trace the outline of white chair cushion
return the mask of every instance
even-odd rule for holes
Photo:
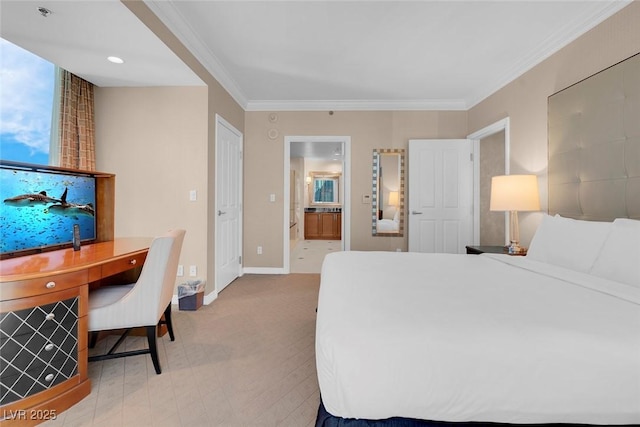
[[[90,292],[89,297],[89,331],[116,329],[155,325],[171,302],[173,291],[175,287],[176,273],[181,248],[185,230],[173,230],[164,235],[153,240],[139,277],[135,284],[119,286],[109,286]]]
[[[101,307],[107,306],[120,300],[132,290],[135,285],[130,283],[129,285],[105,286],[90,292],[89,305],[90,310]]]

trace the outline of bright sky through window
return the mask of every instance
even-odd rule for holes
[[[50,141],[50,135],[55,79],[55,69],[54,65],[31,53],[1,38],[0,41],[0,159],[47,165]]]

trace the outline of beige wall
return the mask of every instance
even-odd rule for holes
[[[511,150],[510,173],[536,173],[539,177],[542,210],[547,211],[547,100],[548,96],[624,59],[640,52],[640,1],[636,1],[605,21],[483,101],[468,111],[468,128],[471,133],[508,116],[511,124]],[[525,214],[519,214],[521,239],[522,245],[527,246],[541,218],[541,213]]]
[[[479,146],[480,153],[479,160],[480,182],[479,181],[480,199],[479,215],[480,219],[480,245],[505,245],[505,212],[490,212],[491,179],[493,176],[505,174],[505,131],[500,131],[481,140]]]
[[[244,111],[230,95],[150,10],[142,1],[122,0],[125,5],[201,78],[204,86],[197,88],[99,88],[96,95],[97,153],[99,168],[105,171],[116,173],[116,232],[120,235],[146,235],[158,233],[169,227],[176,227],[176,223],[188,224],[181,260],[182,265],[198,265],[198,277],[207,281],[206,294],[214,292],[215,243],[214,236],[215,216],[210,214],[215,196],[215,117],[217,113],[242,132],[244,128]],[[140,175],[136,168],[157,179],[139,185]],[[198,202],[188,202],[188,190],[198,190]]]
[[[351,250],[407,250],[407,238],[371,237],[371,205],[361,203],[362,195],[371,194],[372,166],[372,149],[377,148],[407,148],[408,139],[421,138],[462,138],[467,136],[467,113],[442,111],[354,112],[336,111],[333,115],[324,112],[277,112],[278,120],[274,123],[269,120],[269,112],[247,112],[245,118],[244,186],[245,195],[244,214],[244,267],[283,268],[283,204],[269,202],[269,194],[276,194],[276,201],[282,201],[284,187],[284,136],[349,136],[351,140],[351,215],[350,219],[351,231]],[[278,131],[278,138],[271,140],[268,135],[271,128]],[[256,246],[263,246],[263,255],[256,255]]]
[[[197,265],[199,278],[207,278],[206,237],[202,232],[207,226],[207,87],[155,87],[151,88],[95,88],[96,146],[97,169],[116,174],[115,237],[134,236],[157,236],[172,228],[183,228],[187,230],[180,262],[184,266]],[[197,190],[198,200],[194,202],[189,201],[189,190]]]

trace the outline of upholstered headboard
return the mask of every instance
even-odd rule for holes
[[[554,94],[548,98],[548,126],[549,160],[548,166],[549,198],[549,213],[580,219],[608,221],[618,217],[640,218],[640,53],[625,60],[561,91]]]

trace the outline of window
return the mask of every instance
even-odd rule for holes
[[[310,192],[311,204],[339,204],[340,202],[339,194],[340,180],[340,174],[336,174],[320,172],[313,172],[309,175],[312,178]]]
[[[0,159],[37,164],[48,164],[51,135],[53,103],[55,87],[55,65],[5,40],[0,38],[0,76],[2,83],[0,90]]]
[[[334,203],[337,198],[337,187],[334,180],[320,179],[315,179],[314,186],[314,203]]]

